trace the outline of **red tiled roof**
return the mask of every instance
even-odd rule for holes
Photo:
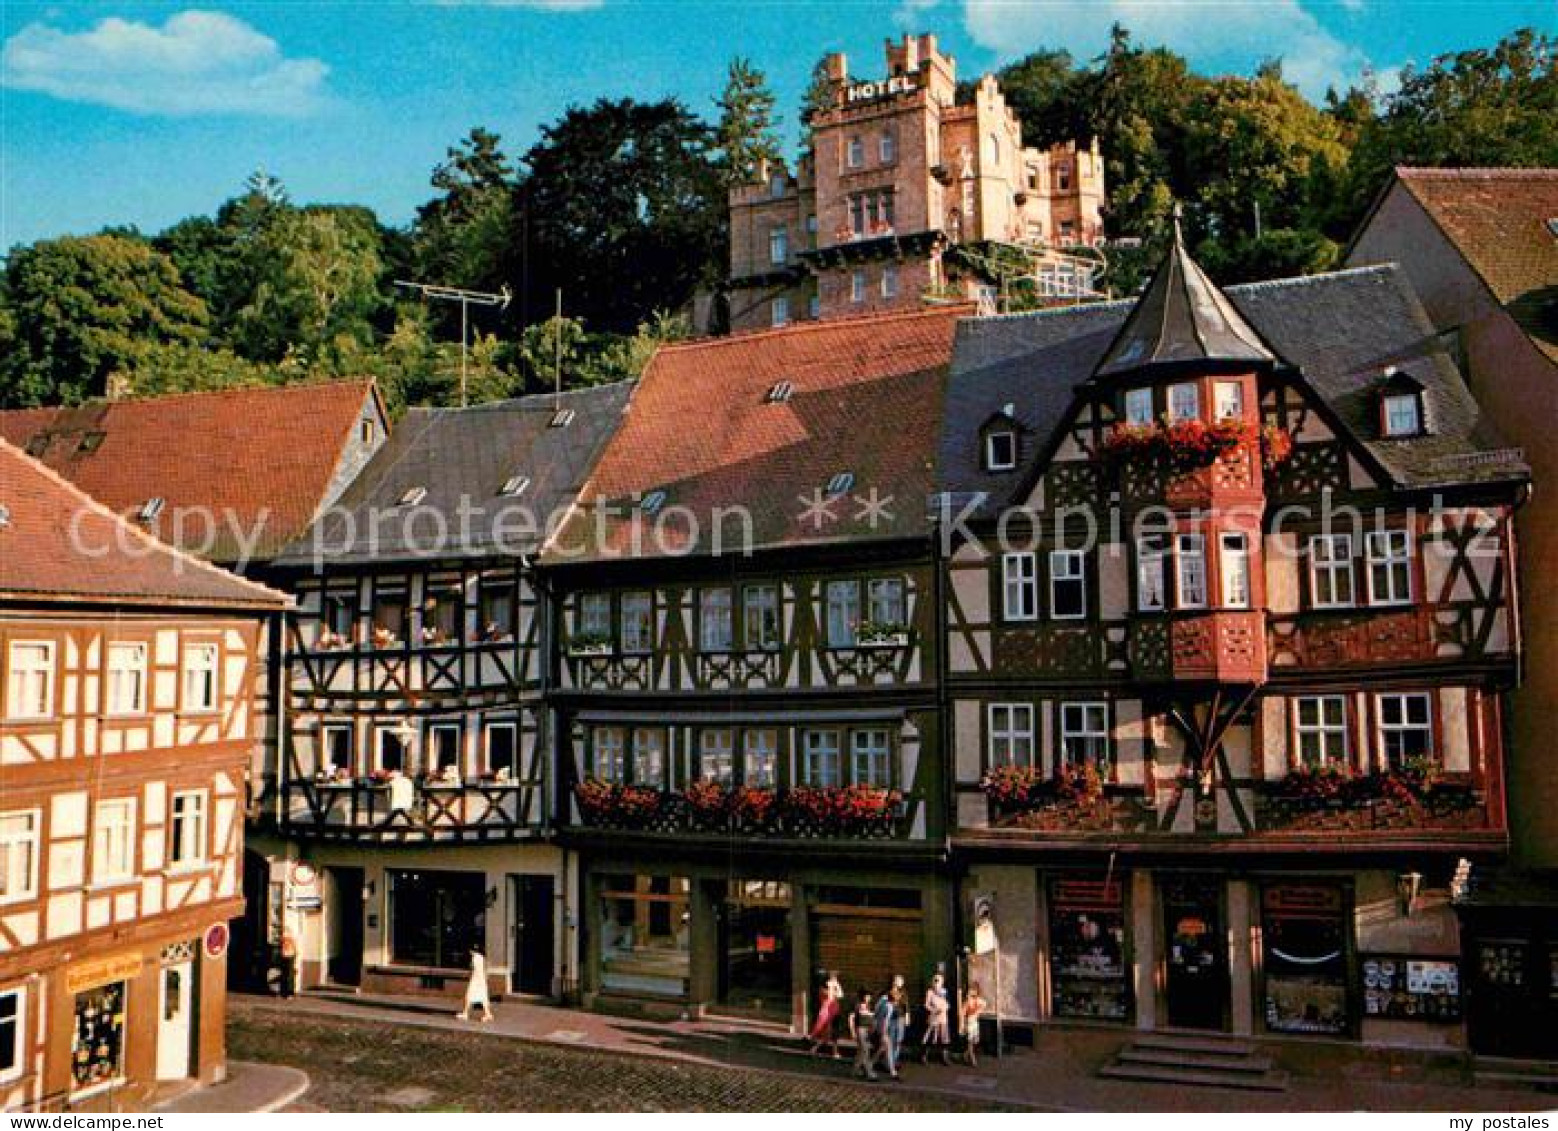
[[[1549,225],[1558,221],[1558,169],[1439,169],[1402,167],[1395,171],[1405,189],[1416,199],[1502,304],[1510,307],[1537,305],[1549,311],[1554,300],[1550,292],[1558,285],[1558,234]],[[1537,344],[1558,361],[1558,342],[1528,323]]]
[[[947,367],[960,308],[796,325],[784,329],[665,347],[654,356],[634,392],[625,417],[579,497],[585,512],[566,524],[547,551],[552,561],[629,556],[637,536],[645,555],[712,552],[715,508],[743,508],[751,515],[754,546],[781,547],[834,541],[915,537],[927,533],[927,498],[934,489],[934,465]],[[830,516],[807,507],[833,476],[852,473],[853,484],[839,499],[825,500]],[[660,514],[646,517],[633,505],[638,497],[659,490],[667,494]],[[732,519],[723,524],[725,553],[741,552],[740,522]],[[767,393],[780,381],[794,386],[789,401],[768,404]],[[599,503],[610,503],[616,514],[596,513]],[[881,510],[867,511],[873,492]],[[689,511],[697,521],[696,537],[686,516]]]
[[[367,398],[376,396],[371,381],[360,380],[172,395],[138,400],[96,401],[81,406],[0,412],[0,437],[23,448],[114,511],[132,518],[152,497],[166,500],[154,531],[216,562],[236,562],[243,554],[243,541],[260,532],[251,556],[267,560],[308,527],[323,503]],[[218,529],[213,534],[201,515],[216,515]],[[184,512],[184,530],[174,530],[173,518]],[[101,435],[95,448],[82,441]]]
[[[279,609],[291,602],[286,595],[234,575],[164,544],[97,502],[55,472],[0,439],[0,595],[0,600],[48,601],[86,601],[157,606],[178,605]]]

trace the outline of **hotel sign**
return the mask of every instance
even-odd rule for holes
[[[66,969],[66,993],[74,994],[117,982],[130,980],[138,976],[142,963],[142,956],[138,952],[105,957],[76,964]]]
[[[914,77],[910,75],[900,75],[885,79],[851,84],[845,89],[845,102],[849,105],[892,97],[901,94],[910,93],[917,89]]]

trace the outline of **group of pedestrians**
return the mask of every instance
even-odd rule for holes
[[[829,1049],[834,1059],[841,1059],[839,1048],[841,1033],[846,1031],[855,1048],[853,1072],[870,1080],[878,1079],[878,1067],[883,1068],[890,1079],[899,1080],[905,1042],[912,1020],[911,1007],[903,975],[894,975],[889,988],[878,996],[860,988],[852,1007],[845,1002],[845,992],[836,973],[830,973],[820,992],[818,1012],[810,1033],[811,1055],[819,1056]],[[951,1063],[953,1010],[943,974],[935,973],[924,997],[920,1055],[922,1065],[936,1054],[944,1065]],[[987,1006],[976,982],[960,998],[956,1015],[963,1040],[965,1064],[977,1066],[980,1017]]]

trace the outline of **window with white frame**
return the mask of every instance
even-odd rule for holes
[[[865,301],[868,283],[867,272],[863,269],[855,269],[851,275],[851,301],[855,303],[861,303]]]
[[[728,587],[701,589],[699,597],[700,631],[700,649],[704,652],[727,652],[733,647],[733,625],[732,592]]]
[[[214,643],[204,642],[185,645],[183,658],[184,668],[183,706],[185,711],[195,712],[214,711],[218,708],[219,685],[219,646]]]
[[[635,728],[633,735],[632,764],[633,784],[659,788],[665,786],[665,734],[662,729],[650,727]]]
[[[1108,703],[1101,701],[1062,703],[1060,711],[1060,754],[1062,762],[1075,766],[1087,764],[1104,771],[1110,762],[1109,745]]]
[[[207,792],[198,790],[177,792],[172,795],[172,829],[169,850],[170,863],[176,866],[184,866],[202,863],[207,857]]]
[[[512,778],[518,774],[518,729],[516,723],[509,721],[487,723],[484,727],[483,739],[487,772],[495,776],[505,775]]]
[[[985,468],[990,471],[1003,471],[1015,468],[1017,457],[1017,439],[1014,431],[1003,429],[988,432],[985,439]]]
[[[1312,604],[1317,608],[1349,607],[1354,604],[1354,582],[1351,535],[1346,534],[1313,535],[1309,540],[1310,587]]]
[[[1082,551],[1060,550],[1049,553],[1050,587],[1050,615],[1057,619],[1079,619],[1086,616],[1087,606],[1085,568],[1085,556]]]
[[[788,247],[788,230],[783,226],[775,226],[770,229],[769,242],[770,260],[772,264],[781,265],[787,262],[789,256]]]
[[[1154,424],[1153,393],[1152,388],[1134,388],[1126,391],[1124,403],[1126,423],[1135,427],[1148,426]]]
[[[1191,383],[1178,383],[1170,386],[1168,392],[1168,415],[1171,422],[1179,422],[1197,419],[1200,414],[1198,385]]]
[[[1002,555],[1003,618],[1008,621],[1028,621],[1037,619],[1037,584],[1036,555],[1031,552],[1015,552]]]
[[[26,989],[21,985],[0,992],[0,1082],[20,1077],[25,1067],[26,1029]]]
[[[0,811],[0,905],[37,896],[41,826],[41,814],[39,810]]]
[[[771,325],[776,328],[785,327],[790,321],[790,305],[788,296],[777,296],[771,302]]]
[[[750,650],[776,650],[780,643],[780,624],[778,590],[774,584],[752,584],[744,587],[742,592],[744,647]]]
[[[1298,759],[1302,765],[1313,767],[1348,763],[1350,759],[1347,723],[1346,697],[1341,695],[1301,696],[1295,700],[1294,715],[1295,742]]]
[[[8,647],[6,693],[4,717],[11,720],[44,719],[53,715],[54,683],[54,643],[46,641],[12,641]]]
[[[1248,608],[1251,602],[1249,549],[1248,536],[1241,532],[1222,532],[1219,537],[1219,567],[1222,604],[1223,608]]]
[[[876,626],[902,627],[906,625],[904,583],[901,578],[874,578],[867,581],[868,618]]]
[[[621,594],[621,649],[626,654],[644,654],[652,651],[654,643],[653,605],[652,593],[645,591],[635,591]]]
[[[625,781],[625,732],[623,728],[614,726],[598,726],[592,731],[593,776],[604,782],[621,783]]]
[[[777,731],[769,728],[751,728],[743,733],[743,780],[745,785],[755,788],[771,789],[777,785],[777,752],[778,742]]]
[[[850,168],[858,168],[864,164],[865,156],[865,146],[863,141],[859,136],[849,138],[847,145],[847,163]]]
[[[1028,766],[1034,764],[1034,710],[1031,704],[993,703],[988,708],[987,760],[990,766]]]
[[[1203,536],[1198,534],[1182,534],[1176,538],[1176,566],[1177,584],[1176,603],[1179,608],[1203,608],[1207,602],[1205,548]]]
[[[333,776],[336,771],[351,772],[353,765],[353,728],[351,724],[326,724],[321,728],[320,769]]]
[[[1384,399],[1382,407],[1386,437],[1416,436],[1421,430],[1421,400],[1417,393],[1387,395]]]
[[[93,832],[93,854],[92,877],[94,883],[114,882],[130,878],[134,873],[135,801],[126,797],[100,800],[94,813]]]
[[[401,725],[378,727],[375,732],[375,769],[384,772],[406,772],[406,749],[408,732]]]
[[[855,729],[851,734],[852,784],[888,789],[892,784],[891,761],[891,743],[888,730],[880,728]]]
[[[818,787],[830,787],[841,785],[841,756],[839,731],[830,730],[809,730],[804,733],[803,748],[804,757],[803,766],[805,784]]]
[[[107,713],[111,715],[131,715],[143,713],[146,709],[147,645],[140,642],[115,642],[108,646]]]
[[[1137,597],[1138,609],[1142,611],[1160,611],[1166,608],[1167,601],[1166,584],[1166,560],[1168,556],[1168,539],[1165,534],[1140,535],[1137,542]]]
[[[899,285],[899,276],[898,267],[894,264],[887,264],[883,266],[880,282],[880,292],[883,298],[890,299],[894,298],[898,295]]]
[[[1235,420],[1242,419],[1244,411],[1243,384],[1236,381],[1219,381],[1214,384],[1214,411],[1216,420]]]
[[[828,645],[833,648],[853,647],[857,639],[857,631],[860,618],[860,591],[857,581],[828,581],[826,588],[826,625]]]
[[[1376,702],[1381,751],[1387,764],[1393,768],[1399,768],[1412,759],[1433,757],[1434,752],[1431,701],[1429,693],[1378,694]]]
[[[1411,599],[1411,542],[1409,533],[1404,529],[1390,529],[1370,532],[1366,536],[1367,569],[1370,603],[1376,605],[1407,604]]]
[[[698,776],[726,786],[732,784],[734,771],[733,753],[734,749],[733,734],[729,728],[705,728],[699,733]]]

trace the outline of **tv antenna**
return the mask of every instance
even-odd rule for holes
[[[394,286],[420,292],[426,300],[458,302],[461,310],[460,355],[460,406],[465,407],[467,403],[468,357],[468,310],[472,306],[507,308],[512,298],[511,292],[505,284],[497,294],[420,282],[396,280]]]

